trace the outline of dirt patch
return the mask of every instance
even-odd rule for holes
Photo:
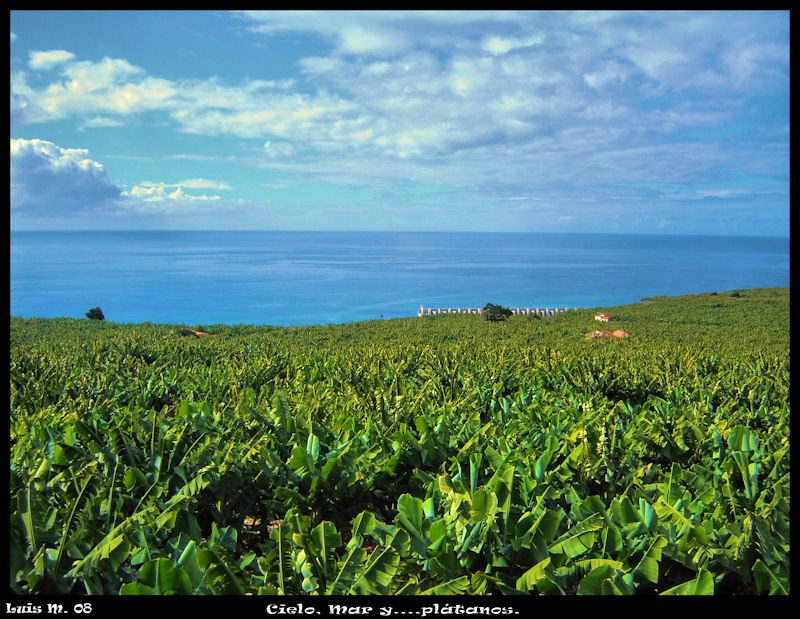
[[[199,339],[199,338],[209,336],[217,336],[220,334],[214,334],[207,332],[185,328],[181,330],[181,335],[192,335]]]
[[[629,337],[630,334],[620,329],[613,331],[593,331],[586,334],[585,339],[606,338],[619,339]]]

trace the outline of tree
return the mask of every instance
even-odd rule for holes
[[[483,315],[485,320],[494,321],[503,321],[512,315],[512,311],[508,308],[499,305],[488,303],[483,308]]]
[[[105,318],[101,308],[97,307],[93,307],[85,313],[86,317],[92,320],[98,320],[102,321],[106,319]]]

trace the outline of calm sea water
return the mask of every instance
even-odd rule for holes
[[[636,303],[643,297],[731,290],[741,288],[789,286],[789,238],[722,237],[576,234],[269,232],[140,232],[12,232],[10,250],[10,312],[13,317],[83,317],[88,308],[100,306],[108,321],[132,323],[307,325],[414,316],[419,307],[480,307],[489,302],[511,307],[599,307]]]

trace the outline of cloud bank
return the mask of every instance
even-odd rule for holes
[[[88,150],[77,148],[64,148],[46,140],[10,139],[10,198],[12,220],[26,222],[49,218],[62,222],[69,221],[102,226],[103,222],[119,224],[141,223],[141,216],[178,213],[190,215],[207,213],[209,205],[223,201],[219,194],[197,194],[201,190],[228,191],[232,187],[229,183],[200,178],[192,178],[173,183],[143,181],[126,191],[109,178],[102,164],[90,158]],[[226,203],[222,209],[230,209],[233,203]]]
[[[378,194],[409,195],[403,185],[462,198],[466,204],[478,193],[499,209],[525,195],[531,210],[545,202],[569,210],[592,194],[598,204],[639,198],[656,208],[705,196],[788,195],[788,97],[780,99],[788,90],[789,58],[788,16],[782,12],[636,11],[615,12],[515,11],[245,11],[232,13],[235,23],[267,46],[274,37],[291,35],[315,42],[311,52],[297,55],[292,78],[163,77],[123,57],[80,58],[70,49],[31,50],[26,67],[11,74],[12,126],[41,127],[71,121],[86,131],[110,131],[132,121],[162,126],[175,134],[241,140],[234,164],[273,172],[287,186],[316,183],[370,187]],[[147,204],[220,200],[219,188],[131,177],[115,197]],[[749,177],[764,185],[741,194],[728,192],[737,177]],[[764,105],[786,124],[772,124],[765,140]],[[552,222],[578,221],[584,212],[563,211]],[[24,173],[16,185],[24,196]],[[189,189],[212,190],[198,196]]]
[[[10,139],[10,158],[11,202],[12,210],[30,215],[75,215],[96,212],[114,204],[121,194],[120,189],[111,182],[101,164],[89,158],[87,149],[63,148],[51,142],[42,140]]]

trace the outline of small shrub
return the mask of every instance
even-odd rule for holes
[[[505,321],[513,312],[508,308],[497,305],[488,302],[483,308],[483,315],[485,320],[492,321]]]
[[[94,307],[87,311],[85,315],[88,319],[93,320],[98,320],[102,321],[106,319],[100,307]]]

